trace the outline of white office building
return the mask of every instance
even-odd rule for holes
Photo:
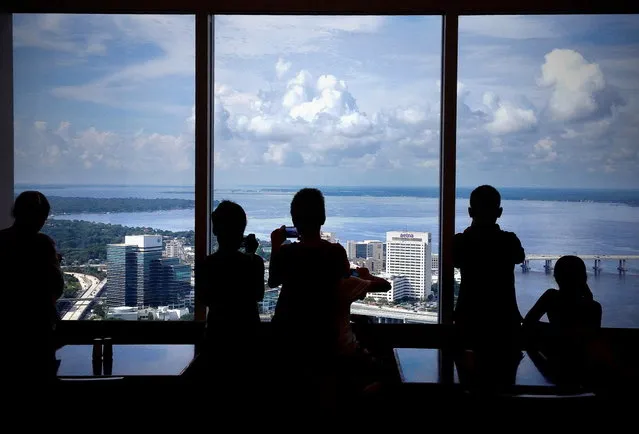
[[[173,239],[166,242],[164,255],[165,257],[174,258],[184,259],[185,255],[184,248],[184,241],[177,239]]]
[[[334,243],[338,242],[338,240],[335,233],[331,232],[321,232],[321,239]]]
[[[384,242],[377,240],[365,240],[363,241],[347,241],[347,246],[346,246],[348,258],[352,260],[356,258],[363,258],[361,259],[371,258],[379,260],[384,260],[385,253]]]
[[[403,276],[394,276],[387,273],[382,273],[378,275],[391,283],[391,289],[386,292],[371,292],[367,294],[367,297],[377,300],[383,299],[389,302],[397,301],[409,297],[411,289],[411,285],[407,277]]]
[[[431,236],[429,232],[404,232],[394,231],[386,233],[386,243],[387,247],[386,256],[386,271],[389,275],[396,276],[405,276],[408,280],[410,284],[410,288],[406,297],[414,299],[425,299],[430,292],[432,279]]]

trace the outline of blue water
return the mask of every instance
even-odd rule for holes
[[[502,189],[504,214],[499,223],[504,229],[516,232],[528,254],[618,254],[639,255],[639,191],[520,189]],[[325,187],[327,220],[324,230],[334,232],[344,244],[347,240],[385,239],[385,232],[393,230],[427,231],[433,233],[433,252],[438,250],[438,189],[399,188]],[[590,286],[604,310],[603,324],[610,327],[639,327],[639,260],[626,263],[629,269],[624,279],[618,276],[615,261],[604,262],[602,275],[589,277]],[[244,207],[248,216],[247,232],[253,232],[260,238],[267,239],[272,229],[290,223],[289,206],[295,187],[253,187],[214,190],[214,199],[232,199]],[[193,187],[155,186],[84,186],[20,186],[17,191],[27,188],[36,188],[48,195],[98,197],[193,198]],[[135,213],[83,214],[55,217],[172,230],[191,230],[194,226],[193,209]],[[544,290],[555,285],[551,277],[543,274],[543,263],[532,262],[532,273],[522,274],[520,268],[516,270],[518,302],[524,314]],[[456,230],[461,231],[469,224],[467,190],[459,189],[456,207]]]

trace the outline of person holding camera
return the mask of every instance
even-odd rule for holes
[[[332,243],[321,238],[321,228],[326,219],[324,197],[318,189],[305,188],[296,193],[291,203],[290,210],[294,228],[282,226],[271,233],[272,251],[270,260],[268,285],[273,288],[281,285],[281,290],[272,321],[280,362],[281,373],[292,381],[288,386],[299,387],[300,378],[313,383],[325,392],[331,378],[343,384],[344,374],[349,377],[354,371],[350,366],[362,367],[363,363],[355,362],[362,354],[350,326],[350,306],[353,301],[364,298],[367,292],[390,290],[390,284],[385,280],[371,276],[366,269],[358,269],[359,277],[352,273],[345,249],[338,243]],[[298,238],[298,242],[285,244],[286,238]]]
[[[264,282],[264,263],[262,258],[255,254],[259,245],[253,233],[244,238],[244,233],[247,223],[246,213],[241,206],[234,202],[225,200],[220,203],[211,215],[213,233],[216,237],[219,246],[216,252],[208,256],[200,267],[200,280],[202,284],[203,302],[208,307],[207,326],[204,353],[208,373],[223,373],[218,380],[224,381],[223,376],[228,376],[229,381],[238,381],[238,377],[244,378],[248,381],[251,372],[255,370],[259,341],[258,337],[260,320],[258,302],[263,299],[265,287]],[[237,377],[233,378],[232,372],[239,373]],[[239,251],[243,246],[245,253]]]

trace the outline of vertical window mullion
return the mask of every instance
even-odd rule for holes
[[[452,324],[452,319],[454,299],[454,274],[452,244],[455,228],[456,167],[456,132],[457,108],[458,21],[460,17],[455,13],[448,13],[443,16],[442,35],[441,101],[440,172],[440,202],[439,283],[439,324]]]
[[[212,20],[210,14],[203,12],[198,12],[195,18],[195,263],[199,264],[209,254],[210,238],[210,213],[212,184],[211,163],[210,155],[212,155],[211,128],[211,118],[212,64]],[[195,321],[205,321],[206,310],[202,300],[201,288],[196,273],[195,290]]]

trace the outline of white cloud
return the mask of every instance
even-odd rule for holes
[[[497,102],[495,106],[496,108],[493,114],[493,118],[490,122],[486,124],[486,129],[491,133],[499,135],[512,133],[529,130],[537,125],[537,118],[533,110],[520,108],[508,103]],[[493,103],[489,98],[488,102]]]
[[[460,17],[459,24],[459,28],[460,32],[475,35],[509,39],[523,39],[554,38],[562,36],[565,32],[559,26],[555,26],[553,22],[545,17],[507,16],[468,16]]]
[[[130,96],[135,92],[149,87],[153,81],[161,78],[181,76],[189,78],[194,76],[194,18],[189,16],[118,15],[111,16],[99,16],[99,22],[102,27],[107,27],[115,37],[124,44],[132,46],[145,46],[151,44],[162,53],[151,58],[141,56],[139,61],[124,66],[85,83],[56,87],[50,92],[57,97],[85,101],[121,107],[131,100]],[[134,101],[128,104],[129,108],[148,110],[156,109],[180,111],[168,104],[142,103]],[[87,45],[95,45],[95,34],[90,31],[84,33]],[[72,19],[85,24],[85,16],[79,16]]]
[[[551,162],[557,159],[558,155],[555,149],[556,143],[548,137],[538,140],[533,147],[533,152],[529,155],[530,158],[539,162]]]
[[[302,164],[303,160],[300,154],[292,149],[290,144],[286,143],[281,144],[270,144],[267,150],[264,154],[264,160],[268,163],[274,163],[281,166],[298,166]]]
[[[21,14],[15,16],[13,31],[14,41],[14,48],[31,47],[57,51],[80,57],[85,57],[91,55],[103,55],[107,52],[106,42],[114,38],[104,25],[104,21],[95,16],[87,15],[47,14]],[[91,32],[86,33],[73,31],[78,19],[82,20],[85,25],[91,28]]]
[[[326,50],[328,42],[344,34],[351,34],[372,33],[378,31],[384,23],[386,17],[372,16],[314,16],[238,15],[232,16],[215,16],[215,48],[216,56],[221,56],[258,57],[256,56],[317,52]]]
[[[275,66],[276,74],[277,78],[279,79],[283,77],[290,68],[292,64],[291,63],[286,61],[281,58],[279,58]]]
[[[569,49],[556,49],[545,55],[545,62],[541,67],[542,74],[539,80],[540,85],[552,88],[553,92],[549,104],[550,113],[556,121],[569,121],[583,119],[594,113],[598,108],[597,94],[604,90],[606,85],[602,71],[597,63],[588,63],[580,53]]]
[[[178,135],[147,134],[143,133],[129,135],[100,130],[92,127],[76,132],[70,122],[62,122],[57,126],[51,127],[44,122],[35,121],[30,128],[21,128],[16,135],[16,171],[22,182],[51,182],[51,178],[63,182],[109,183],[116,179],[120,182],[143,183],[154,183],[171,182],[181,184],[193,183],[193,166],[194,154],[193,135],[187,131]]]

